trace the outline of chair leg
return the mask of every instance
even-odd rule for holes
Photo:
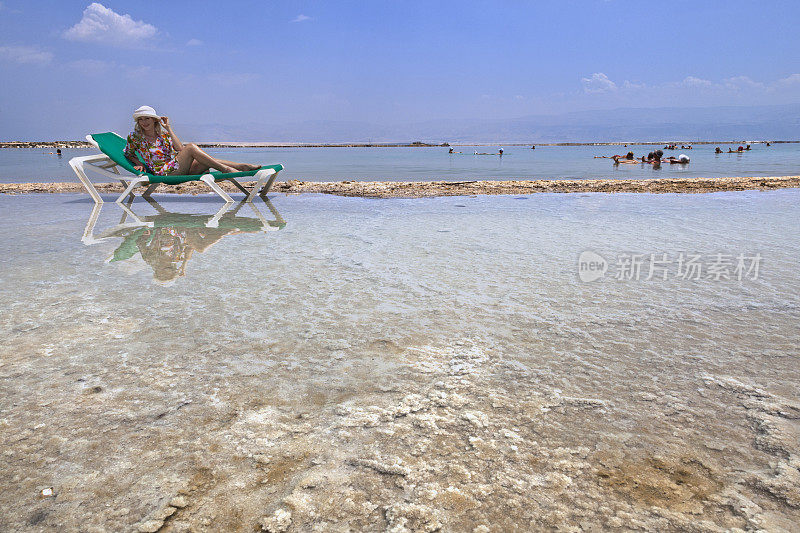
[[[233,206],[229,203],[224,204],[212,218],[205,223],[206,227],[211,228],[219,228],[219,221],[221,217],[229,211]]]
[[[278,173],[279,172],[275,172],[263,187],[259,194],[261,196],[266,200],[266,196],[267,194],[271,189],[277,177]]]
[[[243,186],[234,178],[230,178],[228,181],[232,182],[237,188],[247,196],[248,194],[249,196],[249,191]]]
[[[222,189],[217,184],[211,174],[205,174],[199,179],[208,185],[213,191],[221,197],[227,202],[232,203],[233,199]]]
[[[76,174],[80,181],[91,197],[97,204],[102,204],[103,201],[98,192],[87,176],[84,169],[84,157],[77,157],[71,159],[69,163],[71,167]]]
[[[261,197],[263,201],[270,211],[275,218],[275,224],[270,224],[271,227],[277,225],[278,229],[280,229],[286,225],[286,221],[282,217],[270,200],[265,197]]]
[[[147,187],[147,188],[143,194],[142,193],[142,197],[146,199],[150,199],[151,195],[160,184],[161,183],[154,183]]]
[[[149,178],[145,177],[140,177],[136,178],[133,178],[128,186],[125,190],[115,202],[119,204],[122,204],[125,198],[129,195],[133,195],[132,191],[136,187],[144,183],[149,182]]]
[[[84,234],[81,240],[83,243],[88,245],[94,243],[93,232],[95,226],[102,208],[102,202],[100,203],[95,203],[95,204],[86,225],[85,229]]]
[[[257,181],[249,193],[246,199],[247,202],[251,202],[258,195],[263,194],[260,192],[262,188],[269,190],[277,174],[276,170],[270,169],[266,169],[257,172],[255,175]],[[266,185],[263,184],[270,178]],[[262,193],[266,195],[266,192]]]

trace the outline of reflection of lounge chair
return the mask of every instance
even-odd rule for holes
[[[159,175],[136,171],[123,152],[126,140],[113,132],[87,135],[87,140],[104,154],[71,158],[69,163],[85,188],[96,203],[104,202],[86,174],[87,169],[122,182],[125,190],[116,201],[120,203],[129,195],[133,196],[133,189],[141,185],[150,185],[142,195],[147,198],[161,183],[173,185],[194,181],[202,181],[227,202],[234,201],[216,182],[228,180],[246,195],[246,201],[251,202],[256,195],[266,195],[283,166],[279,164],[263,167],[254,171],[228,173],[210,172],[200,175]],[[235,178],[255,177],[256,184],[249,190],[242,186]],[[124,176],[119,173],[119,166],[136,176]]]
[[[185,274],[186,264],[194,252],[202,253],[225,236],[234,234],[263,232],[282,229],[286,223],[268,200],[264,199],[265,203],[276,219],[267,221],[253,202],[248,204],[258,218],[239,216],[238,212],[245,203],[227,204],[214,214],[178,213],[169,212],[153,200],[149,200],[159,214],[139,217],[129,206],[118,204],[123,212],[122,218],[117,225],[95,236],[94,229],[102,208],[102,204],[95,204],[81,241],[88,245],[119,237],[123,240],[112,253],[107,262],[126,261],[138,254],[151,267],[155,279],[162,282],[169,282]]]
[[[237,229],[248,232],[281,230],[287,224],[268,199],[261,198],[276,220],[267,220],[258,208],[256,203],[248,203],[257,219],[237,215],[244,202],[233,205],[227,204],[223,206],[214,214],[193,214],[173,213],[165,210],[159,203],[152,199],[147,200],[157,211],[158,215],[140,216],[133,212],[130,206],[123,204],[117,204],[123,212],[120,222],[115,226],[104,231],[97,236],[93,233],[102,208],[101,204],[95,205],[87,222],[84,234],[81,240],[85,245],[93,245],[109,238],[122,236],[126,231],[144,227],[167,227],[171,225],[180,225],[190,227],[200,227],[215,228],[220,227]]]

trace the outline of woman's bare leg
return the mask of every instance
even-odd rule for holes
[[[217,159],[222,163],[230,166],[240,171],[251,171],[260,169],[262,165],[244,163],[240,163],[226,160]]]
[[[257,170],[262,166],[254,164],[240,163],[226,160],[218,159],[219,163],[225,164],[239,171],[250,171]],[[203,164],[194,159],[188,172],[190,174],[201,174],[206,172],[209,170],[209,166]]]
[[[193,160],[191,164],[190,168],[187,174],[193,175],[206,173],[210,168],[208,165],[205,165],[195,160]]]
[[[239,170],[218,160],[210,156],[194,144],[189,143],[183,145],[183,147],[178,153],[176,157],[179,163],[179,167],[175,174],[186,174],[190,172],[193,164],[195,161],[207,168],[214,168],[224,173],[235,172]]]

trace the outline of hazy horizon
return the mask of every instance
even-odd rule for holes
[[[608,110],[590,110],[559,114],[533,115],[504,120],[471,119],[449,120],[434,120],[415,123],[380,124],[350,121],[308,121],[280,124],[187,124],[176,121],[174,127],[179,136],[197,142],[330,143],[401,143],[422,142],[436,144],[449,143],[549,143],[666,142],[670,141],[719,142],[746,139],[751,140],[790,141],[800,138],[800,104],[765,106],[730,106],[671,108],[623,108]],[[84,134],[75,137],[23,138],[3,138],[1,142],[32,141],[83,140]],[[127,131],[122,123],[118,128],[107,129],[124,135]]]

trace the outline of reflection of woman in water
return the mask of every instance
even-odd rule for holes
[[[225,236],[231,234],[241,232],[235,229],[205,228],[158,227],[160,228],[146,228],[136,237],[135,242],[143,260],[152,268],[154,277],[158,281],[166,282],[185,275],[186,265],[195,250],[201,253]]]
[[[146,263],[151,267],[155,279],[162,282],[168,282],[185,275],[186,266],[194,251],[202,253],[225,236],[243,233],[259,232],[263,224],[257,219],[238,216],[230,212],[224,214],[218,221],[219,227],[207,227],[206,224],[213,215],[202,215],[171,213],[166,212],[155,216],[150,220],[158,225],[154,227],[139,228],[124,236],[124,240],[114,252],[111,261],[126,261],[138,252]]]

